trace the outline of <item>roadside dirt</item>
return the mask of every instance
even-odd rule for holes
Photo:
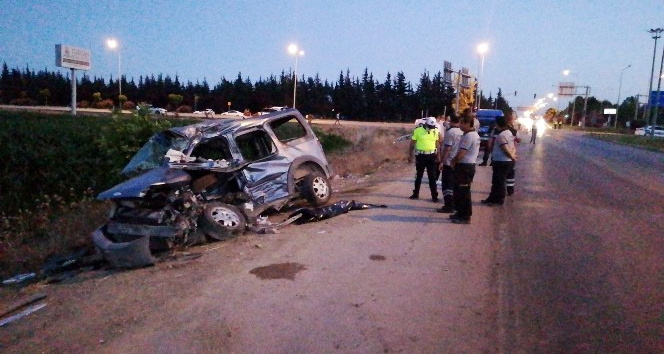
[[[37,283],[25,286],[0,288],[0,309],[37,293],[43,293],[48,296],[40,302],[47,306],[36,312],[0,328],[0,353],[38,352],[50,353],[67,352],[74,353],[95,351],[104,352],[110,342],[132,344],[136,335],[152,338],[142,347],[111,347],[138,353],[142,350],[159,352],[170,351],[174,348],[186,349],[167,340],[169,333],[159,333],[162,326],[172,328],[173,323],[179,323],[176,336],[195,343],[198,352],[230,352],[235,349],[227,344],[237,340],[238,332],[243,332],[242,341],[247,341],[245,330],[228,325],[223,321],[215,322],[207,316],[205,320],[195,314],[207,307],[204,302],[225,302],[223,294],[201,300],[201,284],[215,283],[222,279],[227,282],[240,281],[237,274],[246,266],[265,256],[266,252],[293,247],[293,238],[310,239],[313,227],[344,228],[340,220],[331,219],[317,224],[290,225],[280,229],[278,234],[266,235],[247,233],[235,239],[198,246],[163,255],[155,266],[141,269],[122,271],[109,269],[85,270],[57,284]],[[333,200],[353,200],[373,202],[365,199],[381,182],[399,180],[403,176],[404,165],[396,163],[377,168],[375,174],[363,176],[350,174],[344,178],[337,177],[331,180],[334,192]],[[292,282],[311,266],[295,262],[280,262],[276,261],[267,265],[253,268],[248,272],[261,279],[281,279]],[[373,252],[366,257],[370,262],[384,262],[387,256]],[[270,217],[270,221],[277,222],[285,219],[289,212],[285,210]],[[191,318],[174,318],[179,313],[189,313]],[[245,312],[247,308],[237,308],[232,311]],[[357,303],[352,307],[361,307],[362,303]],[[326,231],[314,231],[320,235]],[[268,318],[276,314],[264,314]]]

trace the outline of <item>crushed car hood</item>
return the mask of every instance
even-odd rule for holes
[[[128,198],[141,198],[151,186],[176,184],[190,182],[191,176],[186,172],[179,169],[173,169],[166,166],[157,168],[119,184],[110,189],[103,192],[98,195],[97,199],[102,200]]]

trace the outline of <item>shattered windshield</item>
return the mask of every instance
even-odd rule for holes
[[[169,131],[166,131],[156,134],[141,148],[121,172],[125,177],[132,177],[140,174],[146,171],[159,167],[164,162],[164,158],[169,150],[174,150],[184,153],[189,145],[189,140],[183,136],[177,135]]]

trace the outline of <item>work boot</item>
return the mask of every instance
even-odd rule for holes
[[[436,196],[432,197],[432,199],[433,202],[438,202],[439,200],[440,199]]]
[[[490,206],[502,206],[503,204],[503,203],[492,200],[488,198],[480,201],[482,202],[480,203]]]
[[[440,213],[454,213],[455,209],[449,206],[444,206],[439,209],[437,209],[437,212]]]
[[[457,224],[470,224],[470,219],[455,218],[451,220],[452,223]]]
[[[419,199],[419,196],[417,194],[413,194],[408,198],[411,199]]]

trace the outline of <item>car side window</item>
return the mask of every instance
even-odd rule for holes
[[[276,148],[270,136],[264,130],[257,130],[235,137],[236,143],[244,159],[249,162],[258,160],[276,153]]]
[[[290,116],[279,119],[270,122],[270,127],[278,139],[283,143],[284,143],[304,137],[307,133],[305,129],[300,122],[295,116]]]
[[[221,137],[214,138],[203,141],[196,146],[192,152],[190,156],[197,157],[209,160],[232,160],[232,156],[229,149],[228,144],[225,138]]]

